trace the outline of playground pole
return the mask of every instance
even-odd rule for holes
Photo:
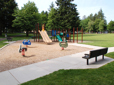
[[[59,29],[59,36],[60,34],[60,27]]]
[[[68,41],[70,38],[70,29],[68,29],[68,32],[69,36]]]
[[[54,43],[55,41],[55,28],[54,30]]]
[[[36,43],[37,41],[37,23],[36,26],[36,38],[35,36],[36,39]]]
[[[74,36],[75,28],[73,28],[73,44],[74,42]]]
[[[64,28],[63,30],[63,42],[64,40]]]
[[[34,30],[34,43],[35,41],[35,28]],[[36,26],[35,27],[36,29]]]
[[[42,25],[44,24],[41,24],[41,31],[42,29]],[[43,43],[43,38],[42,41]]]
[[[71,41],[71,30],[70,32],[70,43]]]
[[[39,41],[39,22],[38,24],[38,43]]]
[[[82,37],[81,42],[83,42],[83,27],[82,30]]]
[[[57,27],[56,29],[56,36],[57,34]],[[57,43],[57,39],[56,37],[56,41]]]
[[[78,26],[77,28],[77,44],[78,42]]]
[[[54,29],[51,29],[51,37],[52,35],[52,30]]]

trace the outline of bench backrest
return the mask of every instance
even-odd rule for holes
[[[89,58],[96,57],[100,55],[103,55],[107,53],[108,49],[109,48],[101,48],[103,49],[94,50],[90,51],[90,55]]]
[[[13,39],[11,37],[7,37],[7,39]]]

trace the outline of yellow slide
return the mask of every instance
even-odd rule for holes
[[[44,30],[45,31],[40,31],[39,29],[39,33],[40,33],[42,37],[44,42],[49,43],[53,42],[52,41],[49,37],[46,31]]]

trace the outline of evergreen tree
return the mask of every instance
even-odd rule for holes
[[[79,19],[79,15],[78,17],[79,13],[77,11],[76,5],[77,7],[77,5],[70,3],[75,0],[57,0],[56,3],[58,7],[57,11],[58,10],[57,16],[56,16],[60,23],[59,24],[60,28],[62,29],[66,29],[70,28],[70,29],[74,27],[78,27],[79,25],[80,20]]]
[[[52,2],[50,6],[49,11],[50,12],[53,7],[54,9],[54,3]]]
[[[91,20],[94,21],[94,17],[92,13],[87,17]]]
[[[100,11],[99,10],[97,17],[98,15],[98,19],[105,20],[105,17],[103,12],[101,8]]]
[[[16,0],[0,0],[0,29],[1,29],[3,30],[0,30],[0,36],[2,33],[1,31],[3,31],[5,30],[5,27],[9,29],[12,29],[12,20],[16,19],[15,18],[15,17],[11,15],[14,13],[14,9],[16,8],[17,4],[15,1]]]
[[[57,28],[57,23],[56,16],[57,12],[56,9],[52,8],[51,9],[48,16],[48,21],[46,25],[47,29],[48,30]]]

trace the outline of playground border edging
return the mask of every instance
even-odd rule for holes
[[[12,42],[6,45],[1,48],[0,49],[1,50],[11,44],[17,42],[15,41]]]

